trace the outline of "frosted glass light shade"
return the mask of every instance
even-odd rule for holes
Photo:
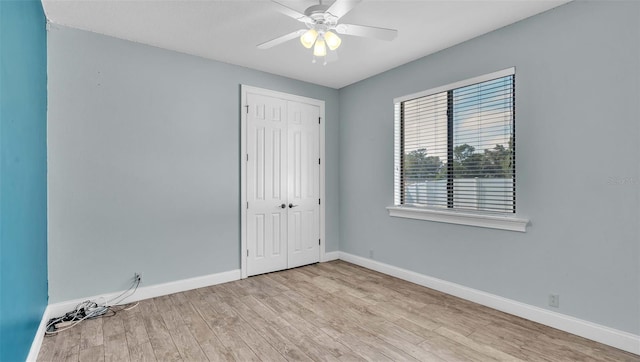
[[[341,42],[341,40],[339,36],[338,36],[334,33],[330,31],[326,31],[324,35],[324,39],[326,43],[326,44],[331,51],[335,50],[340,46]]]
[[[318,32],[314,29],[310,29],[304,33],[300,38],[300,40],[302,44],[305,48],[309,49],[312,47],[318,36]]]
[[[326,56],[327,52],[325,42],[322,38],[317,38],[314,49],[313,55],[319,57],[321,57]]]

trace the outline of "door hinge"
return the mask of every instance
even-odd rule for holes
[[[244,106],[246,108],[246,112],[248,115],[249,111],[249,105],[248,104]]]
[[[246,204],[246,208],[249,209],[249,204],[248,201]]]
[[[250,155],[246,154],[246,159],[247,163],[249,160],[249,156]]]
[[[319,199],[319,206],[321,203],[321,199]]]
[[[320,165],[321,164],[321,160],[319,157],[318,164]]]
[[[321,117],[318,117],[318,122],[320,125],[321,121]]]
[[[319,244],[317,245],[321,245],[321,239],[319,239]]]
[[[247,248],[246,253],[247,258],[249,255],[249,251]]]

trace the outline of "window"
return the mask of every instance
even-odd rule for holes
[[[506,70],[395,99],[395,191],[394,198],[395,206],[447,212],[462,212],[481,215],[512,216],[516,212],[515,131],[515,68]]]

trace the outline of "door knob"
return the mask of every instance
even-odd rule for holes
[[[285,209],[287,207],[286,204],[285,205],[284,203],[279,206],[279,207],[283,209]]]
[[[291,202],[289,205],[289,208],[297,207],[299,205],[293,205]]]

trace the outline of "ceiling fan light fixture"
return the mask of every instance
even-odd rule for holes
[[[309,49],[313,46],[316,41],[318,37],[318,32],[314,29],[312,28],[305,32],[300,38],[300,40],[302,44],[305,48]]]
[[[327,51],[324,39],[322,37],[318,37],[315,43],[313,54],[314,56],[319,57],[323,57],[327,55]]]
[[[283,14],[305,24],[306,28],[300,29],[257,45],[258,49],[268,49],[298,37],[302,45],[309,50],[313,47],[313,64],[318,57],[324,58],[323,64],[337,59],[337,50],[341,45],[342,39],[336,34],[375,38],[389,41],[394,39],[397,35],[397,30],[381,28],[370,26],[339,23],[342,17],[363,0],[333,0],[331,5],[325,5],[322,0],[316,0],[320,4],[309,6],[303,13],[280,3],[281,0],[271,0]]]
[[[341,44],[341,40],[339,36],[338,36],[334,33],[330,31],[328,31],[324,33],[324,39],[328,48],[333,51],[337,49]]]

